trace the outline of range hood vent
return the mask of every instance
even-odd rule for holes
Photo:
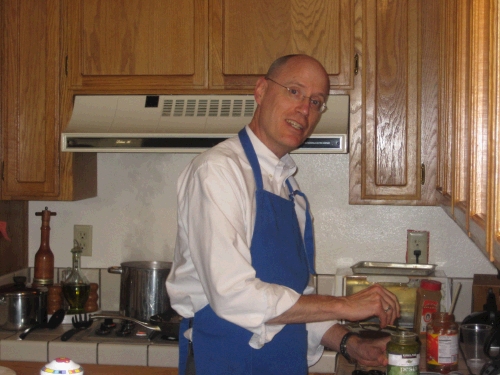
[[[74,101],[74,107],[71,119],[61,138],[62,151],[73,152],[163,152],[192,153],[201,152],[234,135],[250,122],[257,105],[252,95],[76,95]],[[327,105],[328,109],[323,115],[312,136],[295,152],[302,153],[348,153],[349,95],[330,95]]]

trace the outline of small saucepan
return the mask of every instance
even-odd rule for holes
[[[0,328],[6,330],[15,331],[24,330],[37,324],[41,324],[47,322],[47,310],[46,306],[47,296],[48,292],[25,286],[26,277],[22,276],[14,277],[14,284],[8,284],[0,288]]]
[[[172,339],[178,340],[180,322],[183,318],[173,310],[169,310],[166,312],[162,313],[151,316],[151,317],[149,322],[145,322],[135,318],[127,317],[121,315],[91,314],[88,318],[95,319],[117,319],[130,321],[138,324],[148,329],[161,332],[164,335]]]

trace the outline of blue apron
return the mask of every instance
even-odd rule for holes
[[[193,319],[182,319],[179,343],[179,375],[186,375],[186,364],[189,347],[188,341],[183,335],[189,324],[192,324],[194,357],[197,375],[274,375],[278,374],[297,375],[304,375],[308,373],[307,360],[307,333],[305,324],[288,324],[269,342],[260,349],[252,349],[248,343],[252,335],[250,331],[218,317],[209,305],[196,312]],[[287,286],[299,293],[303,292],[309,280],[309,273],[314,273],[313,264],[314,251],[311,219],[307,206],[305,235],[303,240],[295,211],[293,198],[295,194],[305,195],[298,191],[294,191],[287,180],[287,185],[291,193],[289,200],[264,190],[259,162],[246,130],[242,129],[239,133],[239,137],[254,174],[256,182],[256,216],[251,248],[252,265],[256,271],[256,277],[265,282]]]

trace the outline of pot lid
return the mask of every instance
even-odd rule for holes
[[[45,292],[38,289],[26,286],[26,276],[15,276],[13,279],[15,283],[5,285],[0,287],[0,296],[24,296],[39,295],[45,293]]]

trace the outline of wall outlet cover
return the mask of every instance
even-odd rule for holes
[[[406,263],[413,264],[428,264],[429,260],[429,231],[407,230],[407,244],[406,259]]]

